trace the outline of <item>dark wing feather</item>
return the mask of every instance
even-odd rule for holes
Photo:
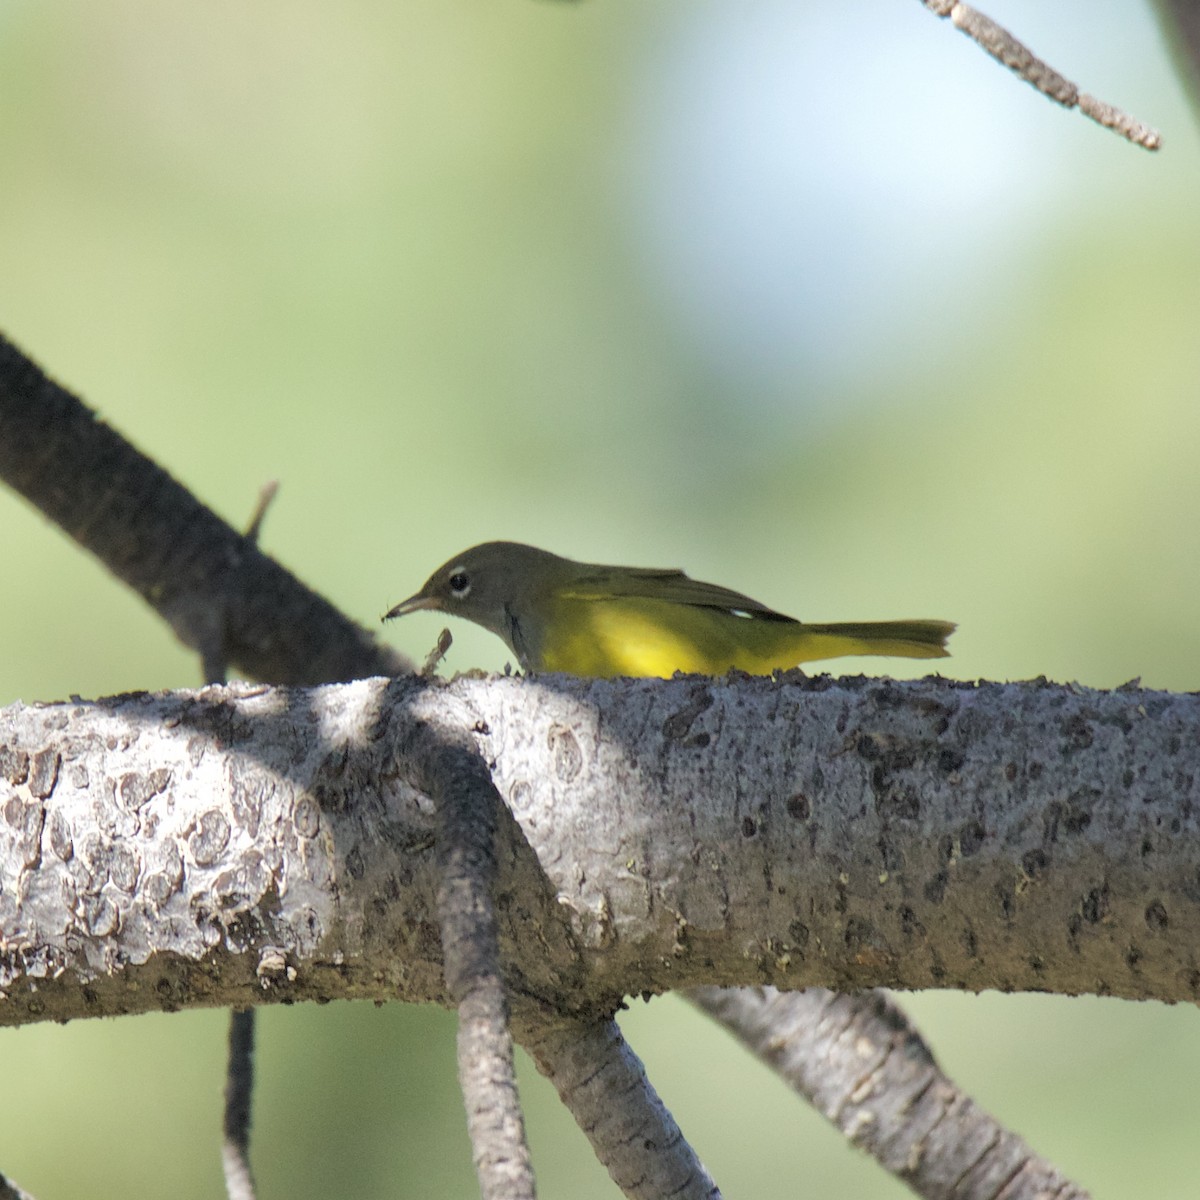
[[[757,619],[790,622],[796,620],[771,609],[746,595],[721,586],[694,580],[678,569],[629,568],[589,565],[563,593],[577,599],[598,600],[616,597],[651,599],[724,611],[736,610]]]

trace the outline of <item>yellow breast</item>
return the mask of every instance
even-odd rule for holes
[[[865,640],[814,631],[799,622],[756,619],[716,609],[651,599],[625,597],[612,599],[556,599],[543,627],[540,645],[533,646],[532,667],[541,672],[557,671],[587,676],[610,677],[623,675],[669,677],[676,672],[721,675],[734,668],[759,675],[793,667],[802,662],[873,651]]]

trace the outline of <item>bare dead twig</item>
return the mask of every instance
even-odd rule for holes
[[[255,1026],[255,1009],[231,1010],[230,1018],[223,1129],[222,1162],[228,1200],[254,1200],[256,1192],[249,1160],[249,1137],[253,1083],[253,1050]]]
[[[1157,131],[1116,107],[1079,90],[1077,86],[1056,71],[990,17],[966,4],[950,0],[921,0],[925,7],[939,17],[946,18],[994,58],[1052,100],[1068,108],[1078,107],[1085,116],[1118,133],[1129,141],[1149,150],[1158,150],[1162,144],[1161,136]]]
[[[279,480],[269,480],[260,490],[258,498],[245,534],[246,539],[257,544],[265,517],[278,492],[279,486]]]
[[[427,678],[433,676],[437,667],[444,658],[452,644],[453,640],[449,628],[444,628],[439,635],[436,643],[427,656],[419,672],[421,676]]]

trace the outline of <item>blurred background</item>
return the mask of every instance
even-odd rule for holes
[[[1081,86],[1161,128],[1166,149],[1153,157],[1042,99],[916,3],[866,0],[849,7],[782,0],[597,0],[574,6],[512,0],[209,1],[0,0],[0,329],[231,522],[243,526],[266,479],[283,482],[262,538],[266,549],[367,626],[453,552],[490,537],[521,539],[583,559],[684,568],[812,621],[924,616],[958,620],[948,675],[1199,688],[1200,139],[1150,8],[1133,0],[987,0],[986,9]],[[1089,999],[932,993],[905,998],[946,1067],[983,1103],[1099,1196],[1192,1200],[1200,1167],[1193,1094],[1200,1044],[1194,1011]],[[396,1004],[263,1011],[254,1154],[263,1198],[471,1196],[475,1187],[454,1078],[452,1016]],[[222,1012],[1,1031],[0,1168],[44,1200],[85,1195],[218,1197]],[[141,603],[21,501],[0,492],[0,703],[195,685],[199,666]],[[622,1025],[727,1195],[907,1195],[683,1002],[635,1002]],[[546,1084],[524,1069],[531,1138],[543,1194],[606,1198],[617,1194]],[[502,646],[459,626],[446,669],[504,666]],[[385,631],[415,658],[432,646],[441,622],[418,615]],[[845,661],[836,670],[917,673],[921,664]]]

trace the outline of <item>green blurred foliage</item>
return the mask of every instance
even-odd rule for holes
[[[1035,3],[990,10],[1097,93],[1115,75],[1131,108],[1165,127],[1168,148],[1153,160],[1031,94],[925,13],[878,0],[829,21],[842,39],[794,63],[822,89],[846,75],[861,93],[857,130],[899,121],[862,216],[835,236],[852,244],[913,185],[934,230],[913,234],[920,268],[885,277],[872,314],[825,347],[821,374],[794,353],[808,322],[820,326],[823,278],[795,329],[763,308],[763,371],[747,371],[685,311],[712,281],[664,278],[638,188],[680,169],[670,137],[704,107],[664,66],[706,20],[740,20],[756,6],[603,0],[584,5],[440,0],[262,3],[8,1],[0,9],[0,328],[228,519],[244,523],[266,478],[283,480],[263,545],[355,617],[369,624],[453,551],[489,537],[516,537],[584,558],[682,567],[812,620],[931,615],[961,622],[947,674],[1200,687],[1197,632],[1200,238],[1195,217],[1200,153],[1162,52],[1119,0],[1051,17]],[[1185,1101],[1200,1048],[1192,1012],[1095,1000],[948,995],[912,996],[909,1004],[947,1065],[979,1099],[1103,1196],[1191,1197],[1199,1164]],[[474,1185],[454,1080],[452,1016],[409,1007],[336,1006],[263,1012],[255,1156],[263,1197],[470,1195]],[[223,1014],[201,1013],[0,1032],[8,1102],[0,1110],[0,1167],[38,1195],[220,1195],[218,1143]],[[19,500],[1,494],[0,703],[193,684],[199,668],[152,615]],[[903,1195],[706,1021],[668,997],[622,1018],[658,1086],[729,1193]],[[544,1194],[614,1194],[550,1089],[524,1069],[535,1157]],[[1002,159],[1021,202],[999,216],[943,201],[968,145]],[[503,666],[504,651],[478,631],[456,629],[450,669]],[[854,74],[902,32],[927,44],[926,62]],[[420,658],[438,632],[434,618],[413,617],[386,635]],[[805,172],[843,181],[852,146],[814,152]],[[857,114],[781,110],[780,129],[837,125]],[[922,96],[941,107],[944,129],[905,114]],[[821,235],[836,211],[796,209]],[[975,91],[951,91],[941,72],[964,71]],[[849,663],[845,670],[904,670],[908,664]]]

